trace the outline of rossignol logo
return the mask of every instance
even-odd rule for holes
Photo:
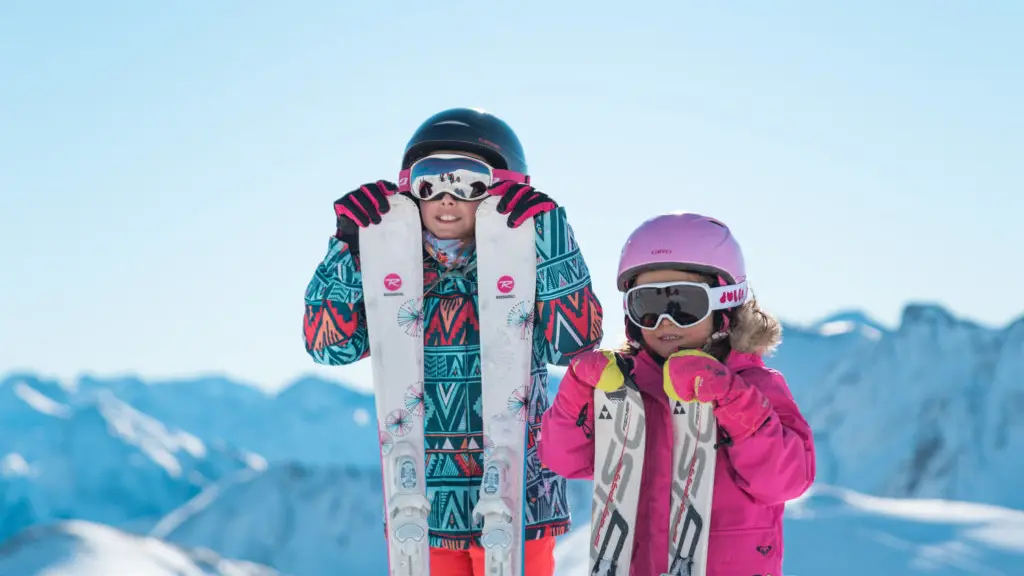
[[[746,293],[746,288],[741,288],[722,293],[719,303],[736,302],[741,302],[745,299]]]
[[[401,277],[396,273],[388,273],[385,277],[383,282],[385,290],[384,296],[400,296],[404,294],[400,290],[403,283]]]
[[[508,299],[515,298],[513,291],[515,286],[515,282],[514,278],[508,275],[503,275],[497,280],[496,287],[500,294],[495,297],[497,299]]]

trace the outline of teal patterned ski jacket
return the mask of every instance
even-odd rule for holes
[[[478,500],[482,466],[481,366],[475,257],[473,251],[460,263],[425,241],[424,258],[424,384],[427,496],[432,506],[429,522],[431,546],[466,550],[474,541],[479,545],[480,527],[473,522],[472,512]],[[531,374],[532,390],[529,406],[526,472],[526,539],[566,533],[570,525],[565,479],[542,466],[536,451],[542,415],[549,405],[547,364],[567,365],[574,356],[598,346],[602,338],[603,310],[592,288],[590,274],[562,207],[535,217],[537,265],[536,307]],[[305,294],[304,331],[306,350],[318,364],[347,365],[369,356],[358,259],[343,241],[331,237],[326,256],[317,268]]]

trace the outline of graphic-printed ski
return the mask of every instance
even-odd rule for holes
[[[592,509],[589,576],[629,576],[633,548],[641,478],[646,440],[646,427],[643,401],[638,389],[620,361],[620,369],[625,376],[624,384],[614,391],[594,390],[594,432],[595,442],[594,487]]]
[[[360,230],[360,260],[380,444],[388,540],[389,576],[429,576],[429,519],[430,503],[426,497],[423,388],[423,271],[421,223],[419,209],[412,200],[400,195],[389,197],[391,208],[380,223]]]
[[[536,285],[536,240],[535,221],[531,218],[515,229],[507,227],[507,217],[496,211],[497,197],[481,201],[477,211],[476,231],[479,313],[481,335],[482,381],[484,436],[484,467],[479,501],[473,512],[474,520],[482,523],[482,541],[486,557],[485,573],[489,576],[523,576],[526,429],[531,388],[531,365]]]
[[[669,567],[668,576],[707,576],[707,551],[716,461],[717,422],[710,403],[686,403],[670,400],[673,412],[672,419],[674,431],[673,458],[673,471],[669,536]]]

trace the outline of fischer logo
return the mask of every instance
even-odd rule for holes
[[[638,414],[634,414],[635,406],[632,399],[626,397],[625,401],[602,403],[600,411],[595,410],[595,420],[613,420],[611,437],[606,440],[607,449],[602,468],[594,471],[592,510],[603,511],[597,518],[597,533],[591,541],[591,549],[596,549],[599,562],[624,563],[629,560],[623,553],[628,541],[634,537],[629,524],[620,509],[624,495],[629,491],[636,488],[640,478],[642,464],[634,460],[633,450],[639,449],[644,438],[645,418],[641,406]],[[594,573],[612,574],[611,570]],[[609,405],[615,413],[613,418]]]
[[[706,540],[706,535],[709,525],[708,519],[702,516],[693,500],[703,501],[711,496],[706,493],[714,487],[702,484],[705,477],[705,466],[709,464],[709,453],[717,436],[717,426],[712,419],[705,418],[701,422],[700,410],[690,410],[687,420],[689,434],[684,435],[683,454],[692,454],[693,458],[682,458],[673,473],[671,489],[673,501],[679,505],[671,514],[670,539],[670,555],[672,559],[669,572],[675,574],[686,574],[692,570],[698,547]]]
[[[396,273],[390,273],[385,276],[383,283],[386,291],[385,296],[398,296],[403,294],[399,291],[402,285],[402,278]]]
[[[497,281],[496,285],[497,289],[501,294],[495,297],[498,299],[506,299],[513,298],[516,296],[512,292],[515,286],[515,279],[509,275],[502,275]]]
[[[736,302],[743,302],[745,298],[746,294],[746,288],[741,288],[722,293],[719,303]]]

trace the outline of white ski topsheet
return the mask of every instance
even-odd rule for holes
[[[646,442],[646,423],[642,397],[631,378],[627,377],[622,387],[608,392],[596,389],[594,395],[594,420],[595,454],[590,549],[590,574],[597,576],[629,576],[633,549],[641,479]]]
[[[590,575],[628,576],[634,546],[641,473],[644,464],[646,424],[642,397],[631,378],[627,376],[622,387],[612,392],[595,391],[595,457],[594,488],[591,527]],[[707,576],[707,552],[716,458],[717,424],[711,404],[672,402],[673,446],[673,474],[670,500],[669,551],[666,576]]]
[[[429,574],[429,532],[428,519],[430,504],[426,497],[423,410],[423,245],[419,209],[412,200],[400,195],[389,197],[391,208],[379,224],[360,229],[360,246],[362,281],[379,431],[388,537],[389,576],[425,576]]]
[[[531,388],[530,376],[536,288],[536,242],[535,221],[531,218],[515,229],[507,227],[507,217],[495,211],[500,198],[488,198],[478,207],[476,225],[479,315],[481,330],[482,380],[484,436],[484,469],[479,501],[474,510],[474,518],[483,522],[482,542],[486,552],[486,573],[490,576],[523,576],[526,429]]]
[[[673,405],[672,421],[674,430],[673,465],[669,535],[669,576],[707,576],[707,551],[716,461],[717,422],[710,403],[685,403],[670,401]]]

